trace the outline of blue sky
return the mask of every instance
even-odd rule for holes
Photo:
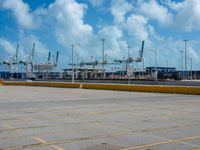
[[[71,61],[71,52],[70,43],[79,44],[81,45],[75,48],[75,57],[77,57],[79,62],[82,60],[89,61],[91,57],[100,60],[102,55],[101,39],[106,38],[105,49],[109,61],[111,62],[116,58],[121,59],[127,56],[127,46],[131,47],[130,52],[131,56],[136,57],[140,49],[142,40],[145,40],[145,47],[144,52],[145,66],[154,66],[154,55],[149,49],[156,49],[158,52],[158,62],[159,66],[164,66],[168,60],[170,66],[180,68],[181,55],[180,51],[184,49],[183,39],[188,39],[188,57],[193,58],[193,68],[200,70],[199,64],[200,62],[200,38],[199,34],[200,28],[200,1],[198,0],[112,0],[24,0],[0,0],[0,61],[14,54],[17,43],[20,45],[20,58],[22,58],[30,53],[33,41],[36,43],[36,55],[35,63],[39,63],[46,62],[49,50],[55,57],[56,51],[60,51],[61,55],[60,60],[60,68],[66,68]]]

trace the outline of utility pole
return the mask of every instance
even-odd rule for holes
[[[156,49],[154,50],[150,50],[155,53],[155,72],[156,70],[155,75],[155,79],[156,83],[158,79],[158,75],[157,62],[157,50]]]
[[[166,66],[168,69],[168,60],[166,60]]]
[[[132,47],[128,46],[127,49],[128,47],[128,60],[130,57],[130,48]]]
[[[187,58],[190,60],[190,66],[191,64],[190,69],[190,80],[192,80],[192,58],[190,57]]]
[[[187,44],[188,40],[186,38],[184,41],[183,39],[185,46],[185,69],[186,75],[185,73],[187,79],[188,74],[187,76]]]
[[[126,60],[124,56],[122,59],[123,60],[122,63],[122,77],[124,77],[125,73],[124,71],[126,64],[124,64],[124,61],[126,63]]]
[[[181,76],[183,79],[183,56],[184,58],[183,54],[183,50],[180,51],[181,55]]]
[[[102,49],[103,53],[102,58],[102,68],[103,66],[102,70],[103,68],[102,72],[103,70],[102,74],[102,78],[105,78],[105,70],[104,70],[105,56],[104,51],[105,51],[104,47],[105,43],[105,39],[104,38],[100,39],[102,40]]]
[[[74,83],[74,48],[75,46],[79,46],[79,44],[76,45],[72,43],[70,46],[71,46],[72,50],[72,83]]]
[[[127,62],[126,61],[127,65],[126,64],[127,68],[126,66],[126,72],[128,72],[129,64],[130,52],[130,48],[132,47],[129,46],[127,47],[128,49]],[[127,75],[128,75],[128,74],[127,73]]]
[[[78,69],[79,57],[78,53],[76,53],[76,54],[76,59],[77,57],[76,64],[77,62],[77,67]]]

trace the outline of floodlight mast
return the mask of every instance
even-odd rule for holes
[[[187,74],[187,44],[189,40],[185,39],[183,41],[185,45],[185,69],[186,75],[185,73],[187,79],[188,74],[187,76],[188,72]]]
[[[103,50],[102,59],[102,70],[103,68],[102,72],[103,70],[102,74],[102,78],[105,79],[105,72],[104,68],[105,60],[105,39],[104,38],[100,39],[102,40],[102,52]]]
[[[158,79],[158,74],[157,61],[157,51],[158,50],[154,49],[149,50],[155,53],[155,72],[156,70],[155,75],[155,80],[157,83]]]
[[[73,43],[69,46],[71,46],[72,54],[72,83],[74,83],[74,47],[76,46],[80,46],[80,44],[73,44]]]

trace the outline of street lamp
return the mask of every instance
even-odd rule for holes
[[[181,55],[181,75],[183,79],[183,56],[184,58],[183,54],[183,50],[180,51]]]
[[[76,46],[80,46],[80,44],[76,44],[76,45],[72,43],[70,46],[71,46],[72,50],[72,83],[74,83],[74,47]]]
[[[167,59],[166,61],[166,66],[168,69],[168,65],[169,61]]]
[[[157,63],[157,51],[158,50],[154,49],[149,50],[155,53],[155,80],[157,83],[158,78],[158,74]]]
[[[186,39],[183,40],[183,41],[185,45],[185,69],[186,75],[185,73],[186,79],[188,75],[187,74],[187,44],[188,40]]]
[[[105,78],[105,72],[104,68],[105,60],[105,53],[104,55],[105,51],[105,39],[103,38],[101,39],[102,43],[102,49],[103,53],[102,58],[102,63],[103,71],[102,69],[103,72],[102,77]]]
[[[192,80],[192,58],[190,57],[187,58],[190,60],[190,66],[191,64],[190,71],[190,75],[191,75],[190,79]]]
[[[128,77],[128,70],[130,67],[130,62],[131,64],[130,58],[131,58],[130,54],[130,50],[131,46],[127,45],[127,58],[125,57],[124,56],[122,60],[122,64],[123,66],[125,62],[125,66],[123,67],[123,77],[125,74],[124,73],[125,71],[124,70],[126,70],[126,74]],[[124,41],[117,40],[118,44],[119,43]],[[133,62],[133,61],[132,60],[132,62]]]

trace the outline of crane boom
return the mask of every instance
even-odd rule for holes
[[[16,51],[13,57],[13,61],[12,59],[13,63],[12,61],[13,64],[17,64],[18,58],[19,46],[19,44],[17,44]]]
[[[47,62],[50,63],[51,57],[51,51],[50,53],[49,51],[48,56]]]
[[[31,53],[29,58],[29,62],[33,62],[34,60],[35,47],[35,43],[33,43],[33,45]]]
[[[59,57],[59,51],[57,51],[56,58],[56,65],[58,63]]]
[[[139,57],[141,57],[142,59],[143,55],[144,47],[144,42],[146,41],[142,41],[142,46],[140,51],[139,52]]]

